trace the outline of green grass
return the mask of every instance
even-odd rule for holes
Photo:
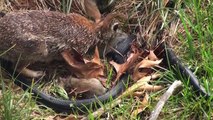
[[[213,56],[213,19],[212,15],[213,11],[213,1],[209,1],[205,0],[204,1],[198,0],[187,0],[182,3],[184,3],[185,8],[177,8],[176,11],[180,17],[185,33],[178,36],[181,41],[183,49],[177,52],[183,57],[182,59],[184,63],[188,65],[197,77],[199,81],[204,87],[211,96],[213,92],[213,64],[212,60]],[[165,112],[169,112],[168,116],[163,119],[171,118],[169,119],[212,119],[212,112],[213,114],[212,105],[212,96],[208,99],[202,96],[197,96],[193,91],[189,84],[187,78],[183,79],[184,83],[184,88],[180,94],[171,98],[170,100],[164,108]],[[178,112],[180,113],[171,113],[171,110],[177,108],[184,108]]]
[[[2,78],[1,77],[2,94],[0,102],[1,108],[0,113],[1,111],[2,117],[1,115],[2,119],[9,120],[23,119],[25,118],[29,119],[30,118],[30,114],[32,110],[31,110],[35,105],[35,103],[34,102],[30,102],[32,97],[31,97],[30,93],[27,92],[17,95],[12,90],[12,84],[10,84],[7,86],[5,86],[5,84]],[[19,109],[22,108],[24,109]]]
[[[196,74],[200,81],[205,87],[208,92],[212,93],[212,89],[211,89],[213,86],[212,82],[213,78],[213,64],[212,60],[213,56],[213,17],[211,16],[213,11],[213,2],[211,1],[202,1],[198,1],[192,0],[194,1],[187,1],[185,2],[186,6],[190,11],[190,15],[184,13],[182,9],[179,15],[183,16],[181,18],[182,22],[188,27],[184,27],[185,31],[190,31],[189,35],[187,32],[187,36],[186,39],[182,39],[183,41],[187,41],[188,51],[184,52],[189,56],[191,57],[185,58],[185,59],[191,62],[189,63],[195,71],[196,68],[197,70],[195,74]]]
[[[0,119],[3,120],[24,120],[35,119],[39,119],[43,117],[46,117],[53,114],[54,113],[51,109],[47,108],[46,109],[42,109],[37,105],[35,100],[34,100],[32,95],[30,91],[29,92],[21,90],[19,87],[15,86],[11,80],[7,79],[3,79],[1,75],[0,82],[0,89],[1,93],[0,98],[0,114],[1,112]],[[42,107],[45,108],[45,106]]]
[[[62,0],[62,6],[61,7],[63,8],[61,8],[64,13],[70,13],[71,9],[71,7],[73,0]]]
[[[188,65],[197,77],[199,81],[204,87],[209,94],[213,94],[213,26],[213,0],[187,0],[183,1],[179,0],[180,1],[176,1],[176,5],[175,10],[171,10],[167,13],[168,11],[164,9],[158,9],[164,11],[160,13],[162,13],[164,25],[167,26],[170,21],[169,17],[168,17],[170,13],[174,13],[178,15],[184,30],[184,34],[180,33],[176,37],[180,40],[181,46],[173,47],[177,49],[177,54],[181,56],[181,60],[184,61],[184,64]],[[171,84],[173,80],[179,79],[183,81],[183,88],[181,92],[173,96],[168,100],[163,109],[159,117],[161,119],[169,120],[182,119],[182,120],[189,119],[213,119],[213,109],[212,101],[213,97],[206,99],[205,97],[196,95],[192,88],[190,86],[188,79],[179,77],[170,70],[165,72],[163,76],[155,83],[159,84],[164,83]],[[38,107],[34,100],[29,92],[17,91],[13,89],[13,82],[5,82],[1,76],[0,90],[1,91],[0,98],[0,119],[11,120],[34,119],[42,119],[48,116],[56,115],[56,113],[49,109],[42,109]],[[150,98],[149,105],[146,109],[142,114],[135,118],[131,118],[130,111],[139,105],[133,98],[127,98],[123,100],[122,104],[117,107],[110,110],[109,113],[113,116],[118,118],[122,115],[124,119],[144,119],[149,117],[150,113],[154,108],[159,99],[158,99],[166,89],[166,88],[160,92],[151,94],[150,93]],[[72,0],[66,2],[63,0],[62,5],[62,10],[66,13],[70,12],[70,7]],[[89,119],[94,119],[92,115]],[[110,78],[110,74],[108,77]],[[93,111],[87,110],[91,112]]]

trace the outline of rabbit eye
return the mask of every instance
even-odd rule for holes
[[[119,23],[114,23],[112,26],[112,30],[116,32],[117,31],[119,27]]]

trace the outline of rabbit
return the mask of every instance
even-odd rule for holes
[[[93,22],[82,16],[78,14],[74,13],[66,14],[58,12],[50,11],[28,10],[30,11],[20,11],[7,13],[7,14],[0,18],[0,54],[2,54],[1,58],[10,61],[15,64],[18,63],[17,70],[26,76],[36,78],[44,75],[44,71],[34,71],[27,68],[28,65],[35,62],[48,62],[54,60],[61,59],[65,59],[66,62],[69,62],[69,58],[64,58],[65,54],[70,54],[69,51],[75,50],[83,55],[87,52],[89,48],[96,45],[100,43],[106,42],[111,39],[115,35],[110,36],[109,32],[113,34],[115,33],[111,31],[108,24],[111,19],[120,15],[112,14],[108,16],[102,21],[98,23]]]

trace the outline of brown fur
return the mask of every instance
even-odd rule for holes
[[[86,53],[90,46],[97,44],[101,40],[97,38],[97,34],[93,32],[95,24],[90,21],[84,17],[77,14],[73,13],[66,15],[62,13],[57,12],[45,11],[22,11],[18,12],[12,12],[7,14],[0,19],[0,51],[1,53],[9,49],[13,46],[15,46],[1,57],[7,60],[16,61],[20,58],[21,61],[40,61],[51,60],[55,58],[59,55],[59,52],[65,49],[75,49],[82,54]]]
[[[93,22],[82,16],[78,14],[74,13],[66,14],[57,12],[49,11],[44,11],[32,10],[30,11],[21,11],[8,13],[0,19],[0,53],[7,51],[4,55],[0,56],[2,58],[6,60],[10,61],[14,63],[18,62],[18,70],[27,76],[36,77],[43,75],[41,71],[35,72],[26,68],[30,64],[34,62],[48,62],[54,60],[62,59],[61,53],[68,50],[69,51],[74,49],[83,55],[87,52],[90,47],[94,46],[98,43],[105,42],[111,39],[116,33],[112,32],[110,28],[105,24],[110,24],[112,19],[119,16],[115,14],[111,14],[102,21],[97,23]],[[105,40],[99,38],[101,37],[105,39]]]

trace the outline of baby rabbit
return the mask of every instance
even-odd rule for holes
[[[49,11],[40,11],[34,10],[30,11],[21,11],[8,13],[0,19],[0,53],[5,53],[0,58],[10,61],[15,64],[18,63],[17,70],[22,73],[26,76],[31,77],[38,77],[44,74],[40,71],[33,71],[26,68],[29,64],[37,61],[46,62],[58,59],[62,59],[64,54],[67,54],[74,49],[83,55],[87,52],[89,48],[95,45],[100,42],[106,41],[112,38],[111,36],[103,37],[105,39],[100,39],[100,36],[104,36],[102,33],[102,27],[114,17],[117,15],[111,15],[102,21],[104,22],[95,23],[90,21],[86,18],[78,14],[73,13],[65,14],[57,12]],[[104,30],[104,34],[108,32],[105,26]],[[68,62],[69,58],[64,59]]]

